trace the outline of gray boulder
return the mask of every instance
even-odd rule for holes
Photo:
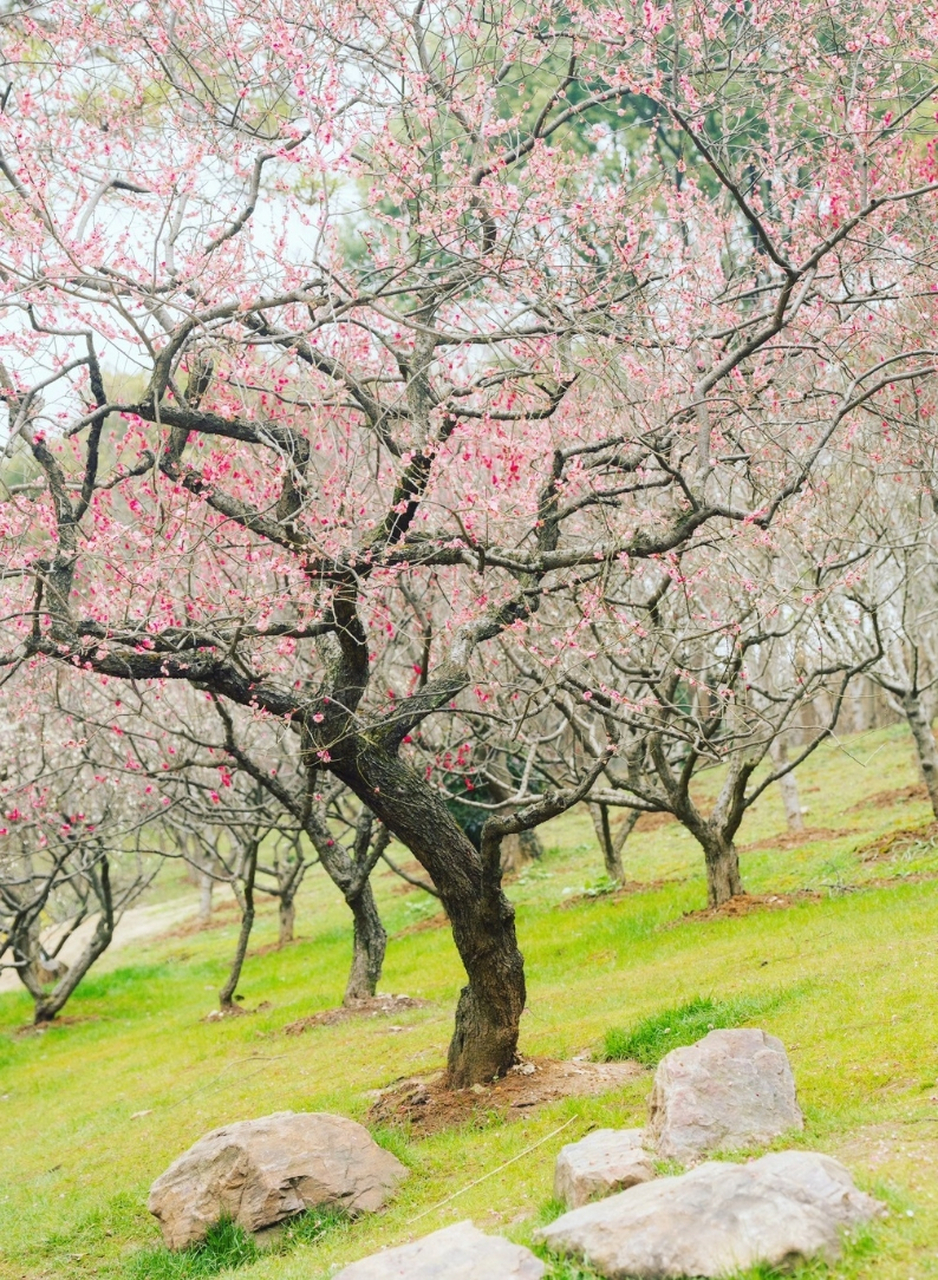
[[[675,1280],[679,1277],[724,1277],[761,1263],[776,1267],[817,1257],[833,1262],[839,1256],[841,1232],[882,1212],[879,1203],[856,1189],[848,1171],[835,1160],[816,1153],[789,1151],[766,1156],[747,1165],[709,1162],[679,1177],[661,1178],[567,1213],[537,1234],[551,1250],[587,1263],[609,1280],[637,1277],[641,1280]]]
[[[601,1129],[590,1133],[577,1143],[565,1145],[558,1155],[555,1166],[554,1196],[565,1203],[569,1209],[577,1208],[593,1200],[650,1180],[655,1176],[651,1155],[641,1147],[646,1133],[640,1129],[623,1130]]]
[[[223,1218],[230,1218],[250,1232],[258,1232],[310,1207],[331,1206],[356,1214],[381,1209],[390,1193],[407,1175],[407,1170],[395,1157],[378,1146],[363,1126],[344,1117],[321,1113],[282,1113],[232,1124],[208,1133],[172,1164],[151,1186],[148,1207],[160,1222],[165,1244],[177,1250],[204,1238],[209,1228]]]
[[[487,1236],[467,1220],[435,1232],[413,1243],[390,1249],[355,1262],[338,1273],[334,1280],[541,1280],[546,1268],[528,1249],[511,1243],[503,1238]]]
[[[764,1144],[786,1131],[803,1128],[803,1118],[795,1097],[795,1083],[783,1044],[777,1038],[757,1029],[714,1030],[694,1045],[673,1050],[659,1063],[650,1100],[649,1132],[660,1156],[689,1163],[706,1153]]]

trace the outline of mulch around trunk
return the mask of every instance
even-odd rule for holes
[[[358,1018],[392,1017],[404,1010],[427,1007],[431,1002],[403,995],[390,995],[381,995],[323,1011],[294,1021],[283,1028],[284,1034],[294,1036],[316,1027],[337,1025]]]
[[[858,850],[856,855],[865,863],[888,862],[915,852],[916,846],[929,845],[935,846],[938,836],[938,821],[931,821],[920,826],[900,829],[880,837]]]
[[[578,893],[568,895],[561,900],[559,904],[562,909],[581,905],[588,902],[607,902],[628,898],[640,893],[655,891],[670,883],[675,883],[673,879],[657,879],[649,882],[629,881],[623,882],[613,889],[592,891],[588,889]]]
[[[778,893],[765,895],[743,893],[735,896],[719,906],[685,913],[679,920],[670,922],[668,926],[672,928],[687,922],[702,921],[741,917],[759,910],[784,910],[804,902],[820,902],[823,896],[815,890],[799,890],[789,894]]]
[[[21,1037],[44,1034],[48,1029],[66,1026],[73,1026],[86,1023],[102,1021],[101,1015],[57,1015],[53,1018],[39,1023],[28,1023],[15,1029],[13,1034],[17,1037]]]
[[[880,791],[851,806],[846,812],[854,812],[869,808],[892,808],[902,801],[928,801],[928,795],[924,782],[902,788]]]
[[[541,1057],[521,1061],[503,1078],[489,1085],[457,1090],[446,1088],[444,1073],[403,1079],[380,1091],[368,1114],[368,1123],[407,1127],[416,1135],[427,1135],[471,1120],[483,1128],[494,1116],[503,1120],[514,1120],[531,1113],[531,1109],[568,1097],[588,1096],[611,1091],[644,1074],[644,1069],[635,1062],[596,1063],[588,1060],[558,1061]]]
[[[785,831],[752,843],[740,846],[740,852],[749,852],[767,849],[780,849],[791,850],[814,842],[838,839],[857,834],[853,829],[835,829],[824,827],[806,827],[799,831]]]
[[[199,1020],[204,1023],[210,1023],[223,1021],[227,1019],[253,1015],[259,1012],[264,1012],[273,1007],[270,1001],[262,1001],[259,1005],[253,1008],[246,1008],[240,1003],[235,1003],[225,1008],[215,1008]],[[239,1002],[242,998],[235,995],[235,1001]]]

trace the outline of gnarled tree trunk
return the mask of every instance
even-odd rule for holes
[[[460,996],[448,1058],[448,1074],[451,1087],[465,1087],[504,1075],[515,1061],[521,1014],[525,1003],[524,962],[517,945],[513,907],[501,891],[499,867],[485,875],[481,856],[449,813],[441,797],[396,756],[377,747],[368,750],[359,739],[330,767],[416,856],[435,884],[452,926],[453,937],[469,979]]]
[[[62,973],[50,992],[46,992],[41,981],[43,973],[31,967],[20,969],[21,978],[34,999],[34,1024],[38,1025],[52,1021],[65,1005],[87,972],[110,945],[113,935],[115,923],[114,905],[108,858],[102,856],[97,865],[88,874],[93,881],[94,891],[100,905],[100,911],[92,936],[80,954]]]
[[[610,820],[609,805],[601,802],[590,802],[588,808],[603,856],[605,875],[619,885],[624,881],[625,875],[621,855],[625,843],[635,826],[640,814],[639,810],[626,810],[624,818],[618,829],[613,833]]]
[[[230,1012],[234,1007],[234,998],[240,977],[255,916],[254,893],[254,884],[257,862],[258,844],[254,841],[245,856],[243,882],[240,888],[233,884],[238,901],[242,908],[242,920],[235,952],[228,978],[219,992],[219,1005],[222,1012]]]
[[[705,834],[696,836],[704,849],[708,895],[708,906],[715,907],[722,905],[733,897],[744,892],[739,867],[738,855],[733,840],[724,838],[719,832],[709,830]]]
[[[374,996],[382,973],[387,941],[387,936],[378,912],[370,882],[367,878],[360,891],[346,896],[346,901],[352,913],[354,925],[353,958],[343,1001],[344,1005],[349,1006]]]
[[[295,919],[296,910],[294,897],[285,894],[280,896],[278,903],[279,929],[278,940],[278,949],[294,941]]]
[[[501,858],[501,870],[504,876],[518,873],[529,863],[540,859],[544,854],[535,831],[524,831],[505,838],[502,843]]]

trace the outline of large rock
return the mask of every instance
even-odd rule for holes
[[[558,1155],[555,1166],[554,1195],[571,1209],[584,1205],[590,1201],[650,1180],[655,1176],[651,1155],[641,1147],[646,1133],[640,1129],[623,1130],[601,1129],[590,1133],[577,1143],[565,1145]]]
[[[407,1170],[395,1157],[378,1146],[363,1126],[344,1117],[327,1114],[282,1112],[267,1117],[231,1124],[208,1133],[172,1164],[151,1186],[148,1209],[159,1219],[167,1247],[177,1250],[204,1238],[209,1228],[223,1218],[230,1218],[253,1233],[311,1207],[333,1206],[353,1214],[380,1209],[391,1191],[407,1176]]]
[[[658,1065],[650,1101],[649,1133],[655,1141],[658,1155],[688,1163],[705,1153],[764,1144],[786,1131],[803,1128],[803,1116],[796,1102],[794,1080],[782,1041],[757,1029],[714,1030],[696,1044],[671,1051]]]
[[[334,1280],[541,1280],[546,1268],[529,1250],[499,1237],[487,1236],[467,1220],[435,1232],[411,1244],[390,1249],[352,1264],[338,1273]]]
[[[882,1206],[856,1189],[847,1170],[832,1158],[809,1152],[789,1151],[765,1156],[747,1165],[709,1162],[679,1177],[661,1178],[567,1213],[537,1234],[551,1250],[584,1261],[609,1280],[637,1277],[644,1280],[684,1277],[722,1277],[761,1263],[773,1267],[819,1256],[830,1262],[839,1256],[841,1231],[879,1213]]]

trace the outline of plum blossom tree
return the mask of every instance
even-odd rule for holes
[[[227,706],[292,727],[311,791],[325,773],[343,782],[422,863],[440,894],[467,974],[449,1054],[450,1081],[463,1086],[504,1072],[514,1060],[525,993],[523,964],[494,849],[502,835],[576,799],[605,762],[603,733],[594,734],[575,784],[497,819],[478,851],[454,821],[411,741],[427,718],[445,719],[461,697],[501,678],[492,656],[499,642],[525,656],[549,632],[559,662],[620,582],[684,549],[718,548],[773,525],[861,410],[899,381],[928,377],[935,362],[908,334],[931,328],[933,241],[924,233],[938,178],[920,134],[932,110],[936,17],[906,2],[858,0],[841,12],[825,4],[488,3],[256,0],[133,5],[53,0],[3,15],[7,87],[0,116],[0,174],[6,185],[0,277],[8,447],[19,474],[2,505],[6,695],[18,697],[42,662],[73,663],[91,680],[186,681]],[[386,661],[415,583],[433,634],[421,682],[398,682]]]
[[[938,476],[933,425],[934,403],[930,389],[913,383],[894,396],[867,425],[868,453],[879,460],[877,466],[857,468],[851,481],[865,492],[863,528],[859,535],[868,550],[869,568],[852,593],[868,620],[875,611],[882,640],[882,655],[869,671],[869,679],[884,692],[889,707],[909,725],[919,767],[934,814],[938,818],[938,752],[932,727],[938,681],[938,640],[935,623],[938,616]],[[869,641],[868,626],[858,634],[856,628],[844,631],[845,648],[857,654]]]
[[[701,847],[706,871],[708,904],[716,908],[743,891],[735,838],[746,811],[775,783],[786,779],[835,729],[850,683],[881,656],[877,616],[872,612],[859,645],[845,644],[843,630],[868,622],[856,604],[843,608],[842,592],[851,590],[865,558],[841,538],[812,539],[810,524],[799,522],[801,554],[762,545],[747,557],[740,538],[712,576],[701,573],[693,551],[677,555],[653,577],[634,575],[617,600],[618,616],[593,623],[600,683],[590,694],[620,726],[620,758],[607,771],[616,787],[596,789],[594,802],[623,803],[639,811],[670,813],[682,823]],[[811,703],[816,703],[814,724],[791,755],[776,748]],[[574,695],[591,691],[584,674],[569,671],[570,717],[586,732]],[[703,802],[700,791],[701,775],[717,766],[723,770],[713,798]]]
[[[53,691],[46,687],[44,705],[25,708],[0,724],[4,769],[0,787],[0,968],[13,968],[34,1001],[34,1023],[50,1023],[61,1011],[91,968],[109,947],[122,914],[152,882],[161,865],[157,842],[160,819],[142,788],[129,787],[96,760],[92,742],[75,734],[75,724],[57,708]]]

